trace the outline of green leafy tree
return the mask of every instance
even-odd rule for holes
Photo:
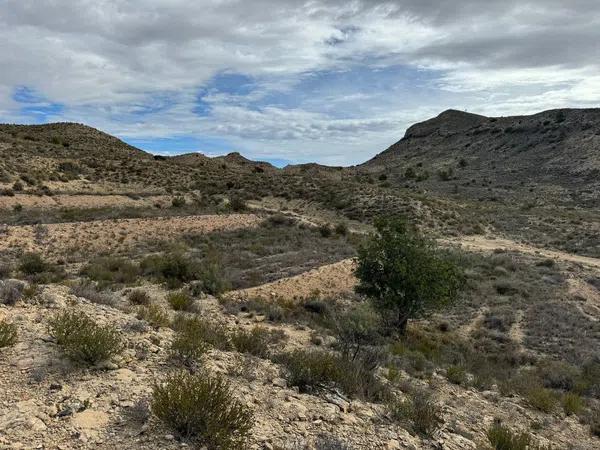
[[[462,287],[464,279],[461,270],[438,250],[433,242],[424,238],[412,227],[401,219],[377,219],[375,225],[377,232],[359,249],[356,273],[359,283],[355,290],[371,299],[375,307],[387,321],[396,327],[401,334],[405,333],[408,320],[421,316],[435,309],[448,304],[456,299]]]

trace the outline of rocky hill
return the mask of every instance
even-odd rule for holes
[[[447,111],[434,118],[410,127],[402,139],[371,160],[358,167],[358,171],[388,178],[392,183],[404,185],[418,184],[423,189],[443,193],[453,193],[465,198],[500,201],[512,201],[527,193],[528,200],[540,203],[559,203],[584,206],[592,206],[600,204],[600,109],[566,109],[548,111],[529,116],[501,117],[488,117],[452,110]]]

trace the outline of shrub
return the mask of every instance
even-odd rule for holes
[[[121,352],[123,347],[120,335],[116,328],[112,325],[100,326],[92,319],[80,311],[63,311],[51,319],[49,323],[50,333],[68,356],[75,361],[90,364],[94,364],[108,359]]]
[[[332,230],[329,224],[323,224],[318,227],[318,230],[321,236],[325,238],[330,237],[332,234]]]
[[[113,283],[131,284],[135,282],[140,274],[139,267],[135,264],[123,258],[109,257],[102,257],[96,259],[82,269],[81,274],[93,280],[104,284]]]
[[[430,436],[440,427],[443,422],[441,416],[440,409],[433,399],[430,393],[423,391],[415,391],[409,393],[407,399],[400,401],[394,398],[388,403],[388,407],[393,418],[410,426],[414,432],[426,436]]]
[[[319,435],[315,442],[315,450],[349,450],[353,449],[350,446],[339,439],[333,436],[327,435]]]
[[[193,337],[195,340],[203,342],[210,346],[220,350],[229,350],[231,347],[230,337],[227,329],[222,324],[197,317],[188,318],[180,314],[175,319],[173,325],[173,329],[178,332],[186,333]]]
[[[596,407],[596,408],[592,409],[588,415],[586,421],[590,426],[590,431],[593,436],[600,437],[600,408]]]
[[[347,235],[348,231],[348,227],[346,223],[342,222],[341,222],[336,225],[334,230],[336,234],[344,236]]]
[[[167,302],[169,303],[173,310],[178,311],[191,311],[194,305],[194,301],[192,297],[188,294],[184,292],[177,292],[175,293],[170,293],[166,298]]]
[[[40,274],[46,272],[49,268],[49,266],[39,254],[35,253],[26,253],[21,257],[18,268],[21,272],[27,275],[35,275]]]
[[[447,304],[456,299],[464,281],[463,275],[457,266],[450,259],[440,255],[433,243],[421,237],[416,231],[402,220],[394,219],[378,219],[375,224],[377,231],[366,244],[360,247],[358,253],[358,263],[355,273],[359,281],[356,290],[359,294],[364,294],[372,300],[376,308],[397,327],[400,333],[405,333],[408,320],[422,315],[436,308]]]
[[[246,210],[247,206],[245,201],[242,197],[235,195],[237,196],[232,196],[229,201],[229,206],[232,211],[237,212],[241,212],[245,210]]]
[[[144,274],[155,278],[166,283],[169,288],[178,288],[184,283],[198,279],[199,275],[199,265],[193,260],[178,252],[160,255],[153,255],[145,258],[141,263],[141,267]]]
[[[186,205],[186,201],[184,197],[180,196],[176,197],[174,197],[171,202],[172,206],[175,208],[180,208],[185,206]]]
[[[0,348],[8,347],[14,345],[17,341],[17,328],[14,324],[4,321],[0,321]]]
[[[89,282],[80,282],[71,287],[70,293],[78,297],[84,298],[94,303],[111,306],[115,306],[118,302],[117,297],[110,291],[101,290],[96,284]]]
[[[363,346],[375,343],[379,337],[379,330],[381,327],[381,319],[369,304],[361,304],[350,309],[334,318],[333,328],[338,344],[343,355],[348,358],[355,359],[359,353]]]
[[[579,376],[579,370],[576,368],[566,363],[551,361],[546,361],[539,364],[537,368],[537,374],[541,379],[545,387],[555,389],[559,389],[568,391],[574,388]]]
[[[168,426],[185,438],[200,442],[210,449],[236,450],[244,446],[253,423],[252,412],[233,397],[231,388],[223,377],[202,372],[195,374],[190,374],[186,372],[180,372],[169,376],[163,383],[154,385],[151,406],[153,413]]]
[[[555,408],[558,402],[556,394],[552,391],[548,389],[541,387],[535,387],[528,390],[525,394],[526,399],[530,406],[543,412],[548,413],[552,412]]]
[[[533,442],[531,437],[527,432],[514,433],[507,427],[502,426],[497,420],[488,430],[486,434],[489,442],[494,450],[551,450],[551,447],[548,448],[537,445]]]
[[[467,380],[467,374],[465,368],[461,365],[452,365],[447,368],[446,372],[446,376],[449,381],[453,383],[458,385],[462,385],[466,384]]]
[[[138,308],[137,317],[139,320],[143,320],[147,322],[152,326],[156,328],[163,327],[168,327],[170,324],[170,319],[168,313],[164,309],[157,305],[153,304],[149,304],[149,305]]]
[[[283,338],[282,334],[259,326],[256,326],[249,331],[243,330],[239,330],[231,335],[231,342],[234,348],[239,352],[246,353],[262,358],[266,358],[268,355],[270,345],[277,343]]]
[[[585,406],[585,402],[583,400],[578,394],[574,393],[567,393],[562,397],[561,401],[563,409],[566,415],[576,415],[580,414],[583,410]]]
[[[191,325],[183,327],[177,331],[174,339],[171,345],[171,351],[173,356],[183,362],[184,364],[189,365],[199,362],[206,352],[209,350],[210,346],[206,341],[206,337],[203,328]]]
[[[313,392],[323,388],[332,387],[340,388],[346,395],[367,399],[377,399],[382,397],[383,387],[373,373],[373,367],[369,367],[363,360],[350,361],[331,352],[311,350],[296,350],[279,356],[276,360],[284,365],[287,379],[289,385],[296,386],[303,392]]]
[[[136,289],[131,291],[128,296],[128,299],[131,304],[138,305],[146,306],[151,303],[151,299],[149,295],[146,291],[140,289]]]
[[[17,301],[21,299],[23,292],[25,288],[25,283],[17,280],[4,280],[0,282],[0,303],[7,305],[14,305]]]

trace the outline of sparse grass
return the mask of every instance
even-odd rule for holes
[[[14,324],[4,321],[0,321],[0,348],[3,348],[13,346],[17,341],[17,328]]]
[[[237,450],[245,447],[248,436],[253,424],[252,412],[233,396],[231,386],[222,376],[201,372],[192,375],[186,372],[179,372],[169,376],[162,383],[154,385],[151,407],[153,413],[165,424],[183,437],[207,446],[211,450]]]
[[[175,292],[167,295],[166,299],[169,304],[173,310],[178,311],[192,311],[194,306],[194,299],[190,295],[185,292]]]
[[[425,436],[431,436],[443,423],[440,407],[436,403],[431,393],[425,391],[415,390],[410,391],[406,400],[391,399],[388,403],[388,407],[393,418],[409,426],[416,433]]]
[[[281,341],[284,337],[281,332],[271,331],[263,327],[256,326],[250,330],[240,330],[231,334],[231,341],[234,347],[238,352],[247,353],[261,358],[265,358],[269,355],[270,346]]]
[[[92,365],[104,361],[121,352],[123,345],[121,337],[116,327],[109,325],[102,326],[80,311],[71,311],[65,310],[51,319],[49,323],[49,329],[52,336],[63,349],[66,355],[74,361]]]

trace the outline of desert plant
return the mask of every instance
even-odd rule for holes
[[[217,322],[209,321],[205,319],[197,317],[188,317],[178,314],[173,322],[173,329],[177,332],[182,332],[187,333],[193,336],[194,340],[201,341],[214,348],[221,350],[230,350],[231,346],[230,335],[225,326]]]
[[[169,304],[173,310],[178,311],[192,311],[194,304],[194,299],[190,295],[185,292],[175,292],[167,295],[166,299]]]
[[[410,426],[414,432],[426,436],[430,436],[437,430],[438,430],[443,422],[440,409],[429,392],[417,390],[411,390],[405,400],[391,399],[388,403],[388,407],[393,418]]]
[[[200,326],[188,322],[185,326],[181,327],[176,333],[171,345],[171,354],[182,362],[187,365],[198,363],[204,355],[210,348],[209,344],[206,340],[205,330]]]
[[[168,327],[171,322],[168,313],[164,309],[157,305],[153,304],[148,304],[150,305],[140,307],[137,312],[137,317],[139,320],[143,320],[147,322],[152,326],[156,328],[163,327]]]
[[[240,212],[244,211],[247,207],[245,200],[241,197],[237,195],[233,196],[229,199],[229,206],[232,211],[236,212]]]
[[[405,333],[408,320],[422,315],[437,307],[448,304],[456,299],[463,284],[464,278],[460,269],[448,258],[441,255],[432,242],[421,237],[416,230],[400,219],[378,219],[375,224],[378,233],[371,236],[368,242],[359,248],[356,275],[359,280],[356,291],[369,297],[380,312],[395,325],[401,334]]]
[[[179,196],[172,198],[171,205],[172,203],[172,207],[176,208],[180,208],[185,206],[186,205],[186,201],[184,197],[180,196]]]
[[[379,316],[367,302],[353,307],[349,310],[334,317],[332,328],[341,351],[344,356],[353,360],[357,357],[361,349],[366,345],[375,343],[379,337],[379,331],[381,327],[381,321]]]
[[[77,362],[93,364],[106,360],[119,353],[123,348],[122,340],[118,331],[114,326],[110,325],[101,326],[81,311],[71,311],[65,310],[51,319],[49,323],[49,329],[52,336],[70,358]]]
[[[14,345],[17,341],[17,328],[14,324],[4,321],[0,321],[0,348],[8,347]]]
[[[83,281],[71,286],[70,293],[78,297],[84,298],[94,303],[111,306],[115,306],[118,301],[117,297],[111,292],[107,290],[103,290],[96,284],[92,282]]]
[[[40,274],[47,271],[49,267],[48,263],[42,258],[42,256],[36,253],[25,253],[20,259],[18,269],[26,275],[35,275]]]
[[[13,305],[22,298],[25,287],[25,283],[17,280],[0,280],[0,303],[7,305]]]
[[[178,288],[184,283],[198,279],[200,267],[197,262],[179,252],[173,252],[160,255],[153,255],[145,258],[141,263],[141,267],[144,274],[155,278],[166,283],[169,288]]]
[[[541,387],[534,387],[525,391],[525,397],[530,406],[543,412],[548,413],[552,412],[555,408],[558,402],[558,398],[554,392],[548,389]]]
[[[460,365],[452,365],[447,368],[446,372],[446,376],[449,381],[453,383],[458,385],[462,385],[466,384],[467,380],[467,374],[464,366]]]
[[[322,435],[317,436],[314,445],[315,450],[352,450],[352,447],[341,440],[334,436],[322,434]]]
[[[136,289],[129,292],[128,299],[131,304],[138,305],[146,306],[151,303],[151,299],[149,295],[146,291],[140,289]]]
[[[566,415],[577,415],[581,413],[585,407],[585,403],[581,396],[575,393],[567,393],[562,396],[561,401],[562,406],[564,411]]]
[[[137,279],[140,273],[139,267],[134,263],[123,258],[111,257],[101,257],[94,260],[84,267],[81,274],[94,281],[104,284],[116,283],[129,284],[134,283]]]
[[[234,348],[239,352],[246,353],[262,358],[266,358],[268,355],[270,346],[278,342],[282,339],[281,333],[269,330],[263,327],[256,326],[250,330],[242,330],[232,333],[231,338],[231,342]]]
[[[517,434],[512,432],[509,428],[502,425],[496,421],[488,430],[486,434],[489,442],[494,450],[527,450],[531,448],[532,442],[532,438],[528,433],[522,432]]]
[[[253,423],[252,412],[233,397],[231,386],[222,376],[201,372],[194,374],[179,372],[169,376],[161,383],[154,386],[151,404],[152,412],[168,426],[185,438],[197,441],[211,449],[236,450],[244,447]]]

